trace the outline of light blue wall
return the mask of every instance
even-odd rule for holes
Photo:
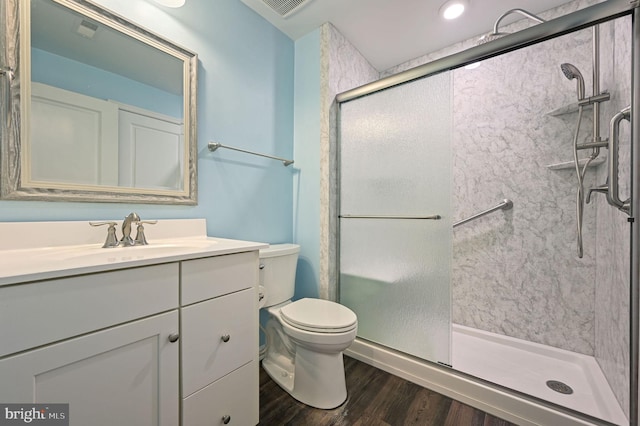
[[[296,166],[300,169],[294,180],[294,239],[301,247],[296,279],[296,298],[319,296],[320,243],[320,112],[321,105],[320,80],[320,28],[295,41],[295,78],[294,91],[295,95],[294,120],[294,146]]]
[[[293,98],[294,44],[291,40],[238,0],[190,0],[180,9],[164,8],[146,0],[97,0],[101,5],[199,54],[198,127],[198,150],[199,204],[195,206],[170,206],[90,203],[0,201],[0,221],[87,220],[92,219],[121,218],[134,209],[144,218],[207,218],[209,235],[275,243],[292,241],[293,237],[293,169],[278,162],[229,151],[210,153],[206,148],[207,142],[213,140],[251,150],[289,157],[293,156]]]

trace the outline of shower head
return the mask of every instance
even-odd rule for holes
[[[511,14],[517,13],[522,15],[536,22],[541,23],[547,22],[539,17],[523,9],[515,8],[517,9],[512,9],[502,14],[496,21],[493,28],[493,31],[479,38],[476,44],[480,45],[497,39],[510,34],[511,33],[505,32],[500,32],[499,29],[500,22],[507,16]]]
[[[503,32],[499,32],[495,33],[493,31],[482,36],[477,40],[476,45],[481,45],[495,40],[510,34],[512,33]]]
[[[577,79],[577,92],[578,100],[584,99],[584,94],[585,88],[584,79],[581,73],[578,68],[573,65],[569,63],[561,63],[561,69],[565,76],[570,80]]]

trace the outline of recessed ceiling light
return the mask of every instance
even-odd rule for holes
[[[181,7],[184,5],[186,0],[153,0],[156,2],[164,6],[175,8]]]
[[[445,19],[450,20],[455,19],[462,15],[466,8],[468,4],[468,2],[464,0],[449,0],[441,6],[439,12],[441,16]]]

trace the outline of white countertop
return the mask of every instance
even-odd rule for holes
[[[56,278],[73,275],[93,273],[220,255],[258,250],[269,246],[263,243],[210,237],[206,236],[206,222],[202,219],[190,219],[186,220],[159,220],[157,224],[145,226],[145,232],[149,245],[128,247],[102,248],[107,228],[91,228],[87,222],[30,222],[0,223],[0,233],[3,237],[0,243],[0,286]],[[122,236],[118,227],[118,237]],[[89,239],[97,242],[87,243]]]

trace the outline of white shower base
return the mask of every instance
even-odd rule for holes
[[[594,423],[554,408],[549,405],[457,373],[459,371],[514,390],[543,399],[612,423],[627,426],[628,422],[595,360],[591,357],[461,326],[454,325],[452,343],[453,351],[452,362],[454,370],[438,366],[420,359],[366,340],[357,338],[345,354],[395,375],[514,423],[523,426],[586,426]],[[546,380],[559,380],[569,385],[575,390],[573,395],[563,395],[546,389]]]
[[[628,425],[628,421],[619,405],[596,360],[592,357],[459,325],[454,323],[452,337],[452,365],[457,370],[562,406],[620,425]],[[550,389],[545,383],[549,380],[561,381],[573,389],[573,394],[561,394]]]

